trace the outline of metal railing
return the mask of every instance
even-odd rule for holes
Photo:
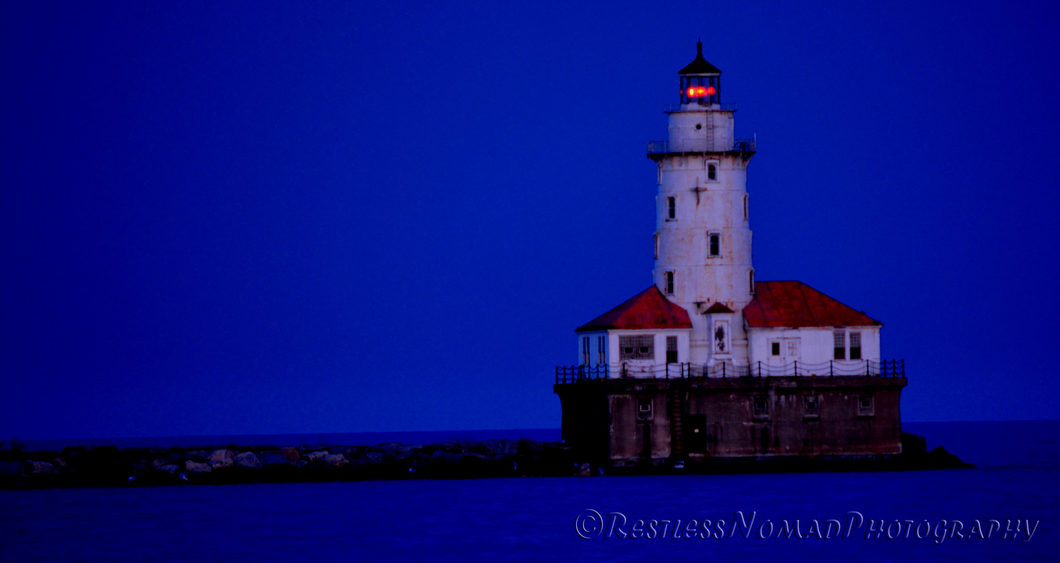
[[[720,151],[708,150],[713,143],[706,139],[690,139],[672,143],[666,140],[658,141],[649,141],[647,144],[647,154],[662,154],[673,153],[677,154],[690,153],[715,152],[729,152],[750,153],[756,151],[756,137],[741,139],[735,139],[731,149]]]
[[[783,364],[774,364],[759,362],[747,365],[739,365],[727,362],[720,362],[710,366],[685,363],[638,365],[624,362],[614,367],[606,364],[571,366],[560,366],[556,368],[556,384],[613,379],[687,379],[760,377],[843,377],[858,376],[862,377],[905,378],[904,359],[879,361],[865,360],[834,360],[817,363],[795,361]]]

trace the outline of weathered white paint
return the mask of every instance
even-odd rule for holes
[[[617,330],[586,332],[578,332],[578,347],[576,364],[582,365],[581,338],[586,336],[590,337],[591,354],[590,365],[598,365],[598,359],[595,352],[596,340],[600,334],[607,337],[606,363],[609,367],[612,377],[620,377],[625,365],[625,373],[630,377],[650,377],[665,374],[666,364],[666,337],[677,336],[678,363],[689,363],[689,337],[690,329],[646,329],[644,330]],[[631,360],[621,361],[620,336],[640,336],[649,335],[653,336],[654,358],[650,360]]]
[[[671,151],[701,151],[706,154],[668,156],[659,162],[657,212],[658,253],[653,274],[654,283],[666,293],[665,271],[675,272],[674,293],[666,297],[687,310],[693,323],[690,339],[690,362],[704,365],[712,360],[712,340],[709,323],[702,313],[715,302],[721,302],[737,313],[730,324],[730,352],[725,359],[740,365],[748,364],[747,342],[741,311],[752,299],[749,277],[752,268],[751,231],[743,210],[746,187],[746,162],[742,156],[723,152],[732,151],[734,140],[734,111],[710,107],[689,104],[682,107],[682,111],[669,112],[669,139]],[[720,234],[720,252],[718,256],[709,256],[709,233]],[[668,219],[668,196],[676,200],[676,219]],[[707,177],[710,164],[716,165],[716,179]]]
[[[749,342],[749,357],[753,369],[760,362],[765,366],[777,366],[789,364],[795,359],[806,367],[812,367],[824,375],[828,373],[826,366],[833,361],[834,353],[833,327],[777,328],[758,328],[748,327],[747,331]],[[863,366],[863,360],[880,362],[880,326],[863,326],[859,327],[841,327],[845,332],[845,357],[849,358],[850,332],[861,332],[861,352],[862,360],[834,360],[834,364],[852,370]],[[781,357],[772,356],[770,344],[774,342],[781,342]],[[793,341],[797,343],[798,351],[794,358],[788,354],[788,344]]]

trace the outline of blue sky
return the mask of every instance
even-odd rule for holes
[[[644,142],[667,136],[663,104],[677,102],[677,71],[693,59],[699,37],[707,60],[723,70],[722,99],[739,104],[736,135],[759,138],[748,176],[757,279],[797,279],[883,322],[883,356],[906,359],[909,384],[901,398],[905,421],[1056,419],[1057,276],[1059,128],[1057,6],[1045,3],[733,3],[329,4],[297,7],[286,3],[47,5],[3,2],[0,25],[0,439],[90,438],[177,435],[559,427],[560,406],[551,388],[554,366],[575,361],[574,328],[651,285],[655,175]]]

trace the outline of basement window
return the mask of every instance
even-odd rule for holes
[[[676,220],[676,198],[672,196],[667,198],[667,220]]]
[[[620,352],[620,361],[631,360],[654,360],[654,337],[650,335],[619,336]]]
[[[754,396],[753,399],[754,416],[768,416],[768,406],[767,397],[763,396]]]
[[[674,271],[666,271],[665,274],[665,284],[664,282],[665,290],[666,295],[674,295],[674,279],[675,275]]]
[[[840,329],[841,330],[834,330],[833,336],[834,344],[834,360],[842,360],[846,359],[845,346],[845,331]]]
[[[850,360],[859,360],[862,358],[861,351],[861,332],[850,332]]]
[[[870,416],[874,414],[873,397],[870,395],[858,396],[858,416]]]
[[[812,416],[819,415],[819,402],[818,397],[814,396],[807,396],[804,398],[805,410],[805,415]]]
[[[638,420],[645,421],[653,420],[653,415],[652,402],[651,398],[638,398],[638,409],[637,414]]]

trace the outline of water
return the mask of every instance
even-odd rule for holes
[[[0,560],[120,561],[125,560],[183,561],[248,555],[258,562],[318,558],[350,560],[530,560],[534,561],[731,560],[771,557],[781,560],[829,560],[864,555],[874,560],[939,561],[1056,560],[1060,550],[1060,421],[989,423],[906,423],[905,429],[926,436],[930,449],[940,444],[980,469],[919,472],[513,479],[156,487],[152,488],[0,491]],[[799,519],[805,533],[809,520],[842,519],[852,509],[871,519],[927,521],[961,520],[967,528],[977,519],[1041,521],[1030,543],[998,538],[965,540],[864,539],[865,526],[846,539],[744,539],[739,531],[730,539],[581,539],[575,532],[575,518],[586,509],[624,513],[629,520],[731,520],[735,510],[756,522]]]

